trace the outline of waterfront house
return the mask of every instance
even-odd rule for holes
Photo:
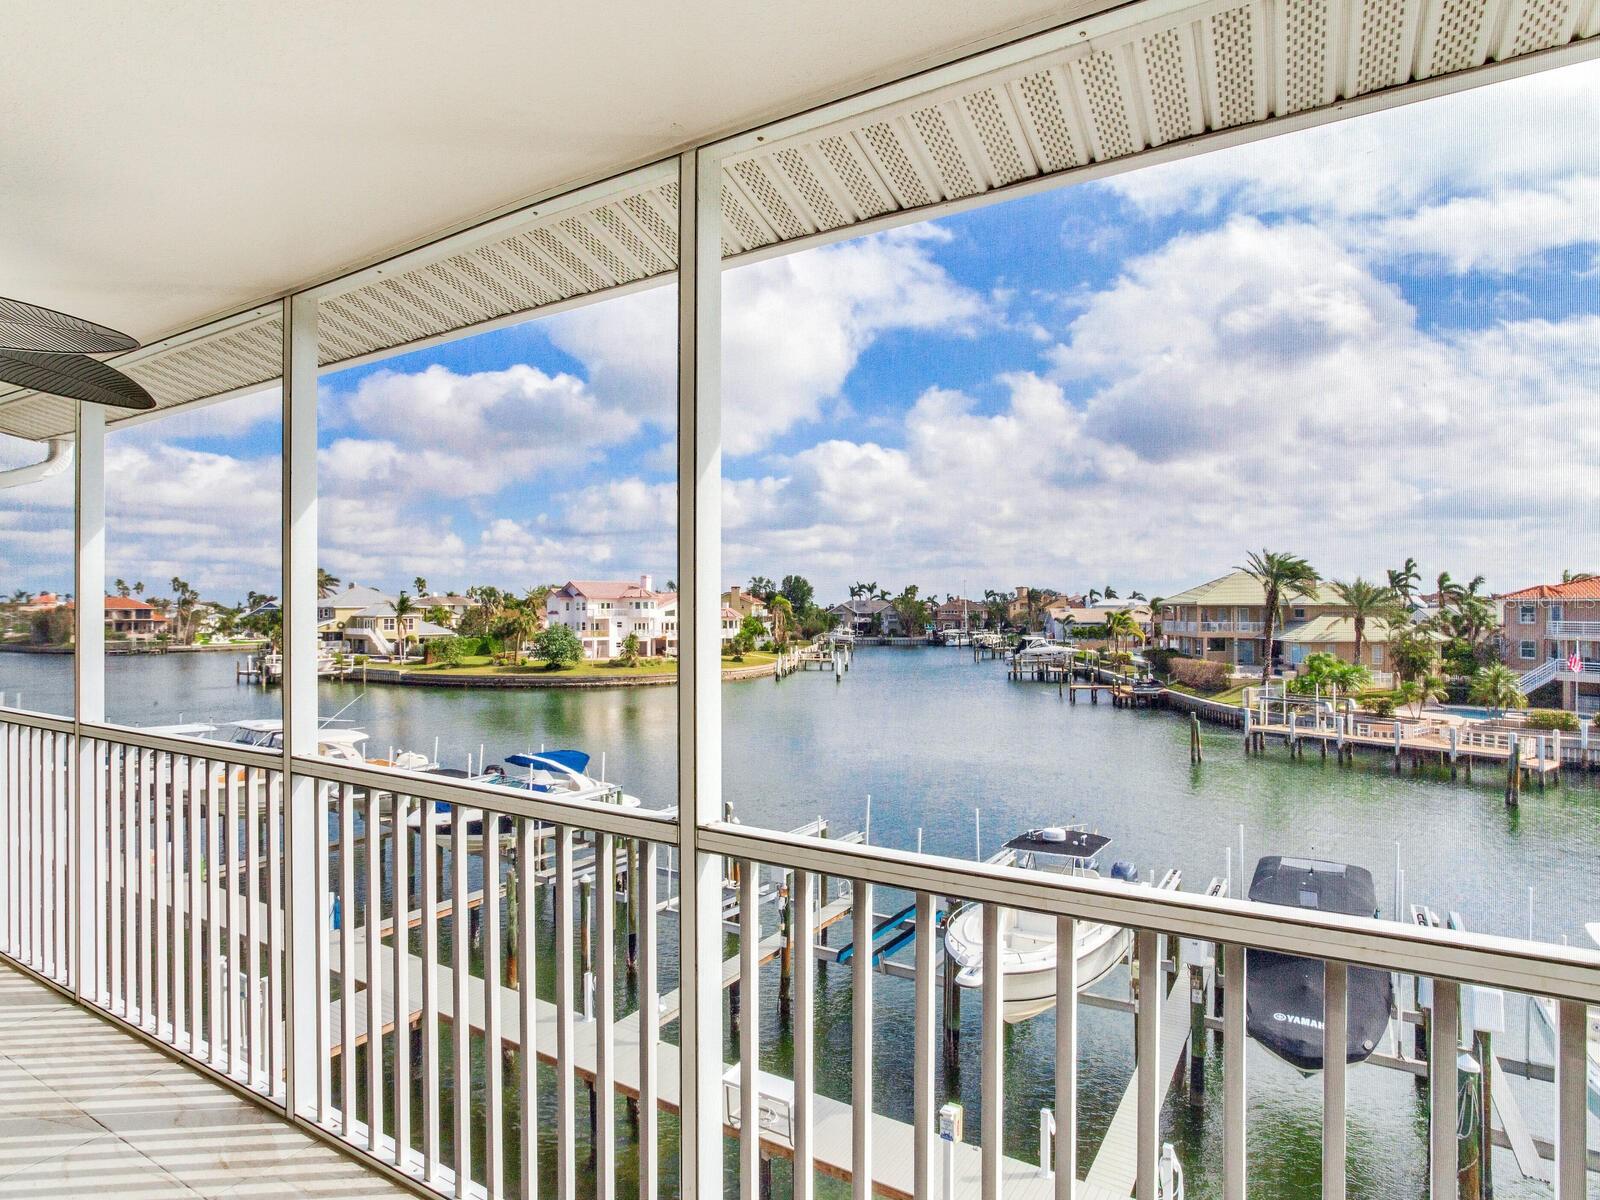
[[[104,626],[108,636],[131,641],[149,641],[165,631],[168,625],[168,617],[154,608],[149,602],[134,598],[111,595],[106,595],[104,600],[105,612]]]
[[[860,636],[879,635],[890,624],[898,625],[894,612],[888,601],[873,596],[852,599],[832,606],[827,610],[838,618],[839,627]]]
[[[1259,672],[1266,660],[1264,640],[1265,596],[1261,583],[1246,571],[1237,570],[1164,599],[1162,609],[1163,641],[1166,647],[1189,656],[1228,663],[1237,673],[1241,668],[1251,673]],[[1349,612],[1326,582],[1313,588],[1309,595],[1284,597],[1275,626],[1280,647],[1289,631],[1316,618]]]
[[[773,633],[773,617],[770,609],[760,598],[743,589],[738,585],[733,585],[720,596],[723,606],[737,613],[741,622],[744,617],[753,615],[761,622],[769,638]]]
[[[343,646],[353,652],[386,657],[399,652],[402,633],[407,654],[415,652],[422,642],[451,635],[452,630],[425,619],[420,609],[415,609],[402,618],[397,618],[393,599],[384,598],[348,616],[342,630]]]
[[[449,628],[454,629],[459,628],[460,621],[473,606],[473,601],[464,596],[451,593],[429,594],[417,599],[417,607],[425,613],[437,607],[445,610],[449,615]]]
[[[1044,613],[1044,634],[1055,641],[1069,637],[1074,629],[1086,626],[1103,626],[1113,614],[1122,611],[1128,612],[1142,631],[1148,636],[1152,626],[1152,611],[1148,605],[1136,602],[1120,605],[1098,605],[1092,606],[1064,603],[1051,605]]]
[[[934,627],[941,632],[972,629],[982,622],[984,609],[981,603],[960,597],[951,597],[934,608]]]
[[[658,657],[670,654],[664,623],[663,601],[670,596],[675,606],[676,595],[654,591],[651,575],[642,575],[635,581],[569,581],[549,594],[546,601],[546,620],[549,625],[565,625],[578,636],[586,659],[607,660],[618,656],[629,635],[637,637],[641,655]]]
[[[1505,664],[1520,674],[1524,693],[1558,682],[1561,707],[1585,714],[1600,714],[1600,579],[1591,578],[1528,587],[1494,597],[1502,619],[1503,657]]]
[[[1313,654],[1326,653],[1348,662],[1356,662],[1354,619],[1344,612],[1324,612],[1307,620],[1291,623],[1279,637],[1285,668],[1296,669]],[[1392,636],[1389,624],[1384,618],[1368,618],[1364,628],[1360,663],[1368,669],[1376,686],[1388,686],[1392,681],[1388,647]]]
[[[394,597],[373,588],[360,586],[352,583],[344,590],[317,599],[318,640],[331,644],[325,648],[330,651],[351,648],[345,646],[344,630],[351,619],[376,605],[392,603]]]

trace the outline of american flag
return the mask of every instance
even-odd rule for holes
[[[1569,672],[1574,673],[1582,673],[1583,661],[1578,653],[1574,651],[1567,660],[1566,665]]]

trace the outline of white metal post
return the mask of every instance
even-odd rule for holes
[[[914,1051],[914,1124],[913,1167],[914,1193],[919,1196],[932,1196],[933,1153],[936,1140],[935,1063],[937,1032],[936,994],[937,968],[936,896],[932,893],[918,892],[916,896]],[[802,952],[810,948],[803,944]]]
[[[101,406],[78,404],[75,485],[75,655],[74,740],[70,902],[71,980],[77,996],[92,1003],[98,996],[97,950],[99,925],[96,903],[96,752],[83,736],[82,725],[104,722],[104,634],[105,521],[104,489],[105,412]]]
[[[1346,1120],[1346,1072],[1348,1016],[1348,967],[1343,962],[1324,963],[1325,981],[1324,996],[1322,1159],[1323,1200],[1343,1200],[1346,1188],[1347,1125]]]
[[[1224,1074],[1223,1171],[1223,1200],[1246,1200],[1246,952],[1243,946],[1230,943],[1223,946],[1222,959],[1224,982],[1223,1046]]]
[[[1002,909],[994,903],[984,904],[982,917],[983,965],[982,977],[981,1048],[982,1114],[980,1135],[981,1149],[981,1193],[983,1200],[1001,1200],[1004,1116],[1002,1057],[1004,1036],[1003,1012],[1004,996],[1001,938]]]
[[[1555,1200],[1581,1200],[1586,1194],[1587,1148],[1586,1074],[1587,1007],[1579,1001],[1561,1000],[1556,1003],[1556,1077]]]
[[[282,565],[283,720],[284,726],[283,803],[285,874],[286,1063],[287,1110],[292,1115],[313,1119],[317,1110],[318,1044],[316,951],[319,932],[316,860],[318,855],[316,782],[293,771],[293,756],[315,754],[317,707],[316,673],[317,447],[318,310],[314,298],[297,294],[283,302]]]
[[[678,568],[679,600],[679,806],[681,1010],[680,1032],[681,1176],[683,1194],[703,1200],[718,1200],[723,1191],[721,1122],[719,1095],[721,1069],[720,912],[721,873],[713,856],[699,852],[699,828],[721,817],[720,580],[720,368],[721,344],[720,171],[709,156],[690,150],[679,157]]]
[[[1163,1087],[1160,1075],[1160,1047],[1159,1042],[1162,975],[1158,933],[1153,930],[1138,930],[1135,936],[1137,965],[1139,972],[1139,992],[1136,1019],[1138,1039],[1136,1067],[1136,1200],[1157,1200],[1157,1174],[1160,1149],[1160,1117]]]
[[[1057,1025],[1056,1040],[1055,1124],[1054,1168],[1056,1177],[1055,1200],[1073,1200],[1076,1190],[1077,1008],[1078,972],[1076,949],[1076,922],[1073,917],[1057,917],[1056,944],[1057,948],[1056,995]]]
[[[1430,1200],[1454,1200],[1458,1189],[1457,1095],[1459,1039],[1460,984],[1451,980],[1435,979],[1428,1051],[1430,1166]]]

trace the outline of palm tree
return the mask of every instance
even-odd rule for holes
[[[1367,581],[1359,576],[1348,582],[1335,582],[1330,586],[1349,610],[1354,626],[1354,661],[1361,663],[1367,621],[1392,609],[1398,597],[1390,587]]]
[[[1263,629],[1265,652],[1264,679],[1271,675],[1275,661],[1275,640],[1279,610],[1287,600],[1311,595],[1319,577],[1305,559],[1285,552],[1263,551],[1249,553],[1245,566],[1239,568],[1256,579],[1263,586],[1264,600]]]
[[[1411,607],[1417,588],[1421,582],[1420,573],[1415,558],[1407,557],[1401,568],[1387,570],[1388,586],[1399,598],[1407,608]]]
[[[118,596],[126,599],[130,594],[130,587],[124,579],[119,577],[115,581],[115,589]]]
[[[1419,717],[1426,703],[1433,701],[1442,701],[1448,698],[1448,691],[1443,679],[1435,674],[1403,681],[1395,690],[1395,700],[1400,704],[1412,706],[1412,716]]]
[[[758,575],[751,577],[748,583],[748,593],[766,603],[779,589],[770,578]],[[852,589],[852,599],[856,594]]]
[[[1118,598],[1118,594],[1112,585],[1106,585],[1101,594],[1104,599],[1113,599]]]
[[[1584,571],[1573,571],[1569,569],[1564,569],[1562,575],[1562,583],[1583,582],[1592,580],[1596,578],[1595,573]]]
[[[326,598],[339,588],[341,580],[319,566],[317,572],[317,586],[318,598]]]
[[[1009,604],[1005,595],[992,589],[985,589],[983,605],[987,622],[994,629],[998,630],[1004,622],[1009,611]]]
[[[132,589],[134,594],[142,596],[145,590],[145,584],[141,581],[136,581],[133,585]]]
[[[1159,596],[1151,596],[1147,602],[1151,611],[1151,625],[1153,638],[1160,639],[1163,632],[1163,625],[1162,610],[1164,603],[1164,598]]]
[[[1519,685],[1518,676],[1508,667],[1502,664],[1494,664],[1480,669],[1472,679],[1470,695],[1473,702],[1488,707],[1491,711],[1498,712],[1508,709],[1521,709],[1527,707],[1528,702]]]
[[[417,612],[417,607],[411,596],[402,590],[392,604],[396,625],[398,656],[403,662],[405,657],[406,637],[404,620]]]
[[[419,576],[414,578],[413,583],[416,593],[420,596],[426,596],[428,592],[427,582],[425,577]]]
[[[787,643],[788,633],[793,624],[794,617],[792,604],[787,597],[780,594],[773,597],[769,605],[773,620],[773,629],[774,641],[781,647]]]
[[[1459,585],[1455,584],[1448,571],[1441,571],[1436,578],[1436,594],[1439,608],[1442,610],[1448,607],[1458,595],[1460,591]]]
[[[1144,635],[1137,622],[1128,610],[1120,610],[1110,614],[1105,622],[1108,635],[1112,639],[1113,647],[1120,650],[1125,643],[1130,646],[1134,643],[1143,639]]]

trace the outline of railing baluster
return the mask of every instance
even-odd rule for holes
[[[188,971],[189,1040],[188,1051],[193,1056],[200,1059],[205,1017],[205,1000],[201,988],[203,951],[202,864],[202,806],[204,802],[204,789],[209,767],[204,759],[191,758],[188,765],[187,814],[186,826],[187,844],[185,946]]]
[[[221,890],[222,876],[225,872],[225,861],[219,865],[219,827],[224,825],[229,766],[225,763],[209,762],[207,766],[205,850],[207,952],[205,961],[210,1019],[208,1023],[208,1060],[214,1068],[225,1071],[227,1067],[227,1052],[225,1024],[227,1000],[224,990],[221,925],[224,919],[224,899]],[[218,795],[219,772],[223,796]]]
[[[1556,1125],[1555,1148],[1555,1200],[1584,1200],[1587,1184],[1587,1009],[1581,1001],[1563,1000],[1556,1002]]]
[[[224,766],[223,777],[225,782],[223,858],[226,868],[222,882],[225,896],[226,950],[220,965],[224,973],[228,1039],[224,1061],[230,1076],[237,1078],[245,1071],[240,985],[241,922],[239,916],[241,879],[239,833],[240,829],[239,790],[236,785],[235,768],[231,764]]]
[[[640,877],[638,881],[638,922],[636,952],[637,980],[639,999],[639,1118],[638,1123],[640,1200],[657,1200],[659,1188],[658,1050],[659,1028],[658,959],[656,909],[658,846],[648,840],[639,842],[637,861]],[[800,1141],[796,1134],[796,1200],[801,1200],[799,1185]],[[797,1064],[800,1056],[800,1027],[797,1023],[795,1049]],[[529,1193],[523,1200],[534,1200]]]
[[[333,1032],[331,1027],[332,983],[332,919],[333,897],[331,877],[331,794],[334,785],[316,780],[312,789],[315,800],[315,837],[314,873],[316,893],[316,938],[315,943],[317,1011],[316,1043],[318,1124],[331,1129],[333,1108],[332,1067]],[[341,1006],[341,1024],[347,1019]]]
[[[1223,1200],[1245,1200],[1247,1191],[1246,1138],[1246,948],[1235,944],[1226,944],[1223,948],[1224,1001],[1223,1006],[1223,1066],[1224,1088],[1223,1151]]]
[[[500,863],[499,842],[501,816],[487,809],[483,813],[483,901],[481,914],[484,1008],[484,1033],[486,1085],[485,1154],[485,1184],[491,1200],[499,1200],[504,1195],[503,1100],[501,997]]]
[[[15,957],[18,953],[15,922],[17,911],[17,878],[16,855],[19,840],[14,817],[20,802],[20,792],[17,776],[17,752],[16,741],[17,727],[8,723],[3,726],[5,760],[3,766],[6,787],[4,796],[0,798],[0,845],[0,869],[5,875],[0,881],[0,903],[5,909],[0,915],[0,948]],[[97,871],[97,879],[104,879],[104,870]],[[103,983],[106,977],[103,969],[99,977]]]
[[[556,1134],[557,1150],[557,1194],[560,1200],[574,1200],[576,1194],[575,1057],[575,1026],[573,1009],[574,943],[572,900],[573,870],[573,830],[569,825],[556,826],[555,932],[557,1067],[556,1075],[557,1093]]]
[[[382,1000],[382,935],[380,799],[377,788],[367,787],[363,817],[363,839],[366,881],[363,926],[366,956],[367,1070],[367,1149],[376,1156],[380,1152],[383,1121],[383,1081],[384,1047]]]
[[[815,975],[816,911],[814,907],[815,882],[813,872],[797,869],[794,873],[791,903],[795,905],[794,932],[795,943],[793,1017],[793,1075],[794,1079],[793,1138],[793,1200],[814,1200],[814,1111]]]
[[[1348,1014],[1348,967],[1343,962],[1325,962],[1324,988],[1322,1158],[1322,1200],[1343,1200],[1346,1184],[1346,1069]]]
[[[936,1040],[936,976],[937,967],[936,898],[932,893],[918,892],[915,899],[914,1067],[913,1181],[916,1196],[930,1196],[934,1194],[933,1161],[937,1131],[935,1126]],[[802,942],[803,949],[809,952],[809,946]]]
[[[339,859],[339,916],[340,1010],[341,1019],[340,1088],[341,1134],[347,1140],[354,1140],[357,1113],[355,1060],[356,1056],[355,1026],[359,1008],[355,976],[356,948],[353,930],[355,921],[354,884],[354,811],[352,786],[345,784],[340,787],[338,855]]]
[[[517,817],[516,881],[519,921],[517,935],[518,995],[521,1065],[519,1080],[520,1108],[521,1200],[538,1200],[538,1088],[536,966],[536,917],[535,908],[538,832],[533,818]],[[641,1174],[645,1166],[641,1157]]]
[[[441,1133],[437,966],[438,961],[439,850],[436,801],[424,798],[419,801],[422,811],[421,885],[422,907],[422,944],[423,966],[421,982],[422,1018],[420,1036],[423,1082],[423,1178],[430,1183],[438,1178],[441,1165]]]
[[[155,899],[154,910],[156,988],[155,1023],[158,1036],[175,1037],[170,987],[171,963],[169,940],[170,905],[168,855],[168,798],[157,779],[152,784],[154,795],[154,846]],[[162,751],[158,761],[153,755],[152,762],[159,761],[165,769],[161,774],[170,783],[175,757]],[[172,1030],[170,1034],[163,1033],[164,1028]]]
[[[103,977],[106,982],[108,1011],[118,1012],[122,1001],[121,913],[122,859],[120,851],[121,839],[121,748],[110,744],[107,748],[106,817],[106,902],[101,914],[105,917],[102,936],[106,966]],[[17,849],[19,872],[24,861],[23,844],[24,821],[17,828],[18,842]]]
[[[758,1074],[760,1009],[759,1004],[759,866],[753,860],[741,860],[739,864],[739,961],[740,1127],[739,1132],[740,1194],[744,1197],[758,1197],[760,1193],[760,1144]]]
[[[252,1088],[257,1088],[260,1074],[265,1068],[264,1021],[261,1009],[261,981],[262,929],[258,913],[262,904],[260,892],[260,824],[261,816],[258,793],[265,785],[264,773],[255,768],[246,768],[244,781],[245,817],[245,912],[247,1037],[246,1080]],[[274,1089],[269,1085],[266,1089],[269,1096]]]
[[[1430,1200],[1455,1200],[1458,1188],[1457,1102],[1460,988],[1457,982],[1437,979],[1432,983],[1433,1003],[1428,1044],[1430,1176]]]
[[[855,1200],[872,1200],[873,1017],[872,934],[875,923],[872,905],[873,887],[871,883],[857,879],[852,882],[852,981],[853,995],[852,1018],[852,1195]]]
[[[121,814],[122,858],[121,867],[123,958],[123,1015],[129,1022],[137,1022],[140,1002],[138,992],[139,970],[137,950],[137,862],[136,845],[139,750],[129,747],[123,751],[122,808]]]
[[[57,767],[57,736],[53,730],[45,734],[45,770],[46,790],[42,807],[43,813],[44,914],[41,928],[43,948],[40,958],[41,970],[54,979],[60,975],[61,947],[58,935],[58,920],[64,909],[60,873],[61,864],[59,851],[57,807],[60,795]]]
[[[596,1109],[595,1132],[596,1200],[613,1200],[615,1193],[615,1072],[614,1017],[616,870],[615,839],[610,832],[596,834],[594,899],[596,924],[596,1072],[594,1086]]]
[[[282,847],[282,774],[277,771],[267,771],[266,776],[266,829],[268,897],[268,969],[269,1015],[268,1064],[269,1094],[276,1095],[286,1073],[286,1020],[283,975],[283,956],[286,951],[283,923],[284,904],[283,875],[286,868]],[[319,1045],[317,1057],[324,1058],[325,1045]]]
[[[981,1193],[984,1200],[999,1200],[1002,1185],[1003,1143],[1003,1087],[1004,978],[1000,935],[1003,913],[1001,907],[991,902],[983,905],[982,920],[983,957],[982,980],[982,1029],[981,1066],[982,1088],[981,1124]]]
[[[168,803],[169,817],[167,837],[167,920],[170,924],[169,941],[171,980],[171,1037],[173,1046],[181,1046],[187,1034],[189,1019],[185,992],[186,970],[185,874],[183,867],[185,842],[185,820],[189,780],[186,757],[182,762],[174,755],[169,762],[170,787]]]
[[[140,810],[136,844],[138,856],[140,979],[140,1025],[145,1028],[159,1028],[160,1015],[155,993],[154,978],[157,974],[154,948],[155,932],[155,871],[152,850],[152,827],[154,823],[154,811],[158,798],[154,780],[156,758],[155,751],[143,750],[140,755],[140,777],[139,786]]]
[[[1069,916],[1058,916],[1056,920],[1056,1010],[1055,1137],[1053,1151],[1056,1200],[1073,1200],[1077,1181],[1076,1140],[1078,993],[1078,973],[1076,949],[1076,920]]]
[[[472,1078],[470,1044],[470,933],[468,827],[471,811],[460,803],[453,806],[451,849],[452,981],[453,1089],[455,1160],[455,1194],[458,1200],[467,1200],[472,1178],[471,1113]]]
[[[394,914],[392,995],[395,1018],[395,1046],[392,1086],[393,1092],[395,1165],[408,1171],[411,1142],[410,958],[411,848],[409,830],[411,797],[395,793],[391,803],[391,882]]]
[[[1162,975],[1158,933],[1152,930],[1138,930],[1135,937],[1139,982],[1138,1006],[1136,1015],[1137,1045],[1136,1200],[1157,1200],[1157,1175],[1160,1150],[1159,1123],[1162,1094],[1159,1043]]]

